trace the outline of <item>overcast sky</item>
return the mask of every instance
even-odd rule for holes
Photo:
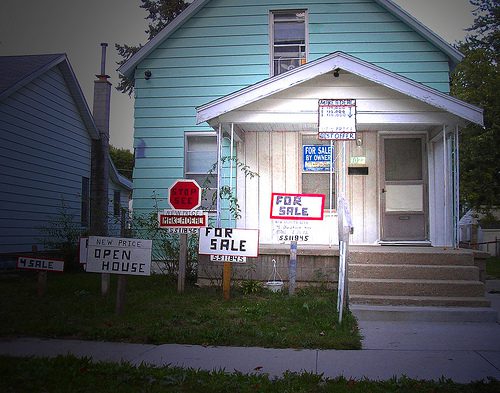
[[[118,82],[118,78],[116,62],[120,59],[114,48],[114,43],[136,44],[146,42],[146,12],[139,7],[141,0],[0,0],[0,55],[13,55],[55,53],[66,53],[74,70],[91,109],[93,101],[93,82],[100,69],[101,42],[109,42],[106,71],[115,87]],[[450,43],[463,39],[466,33],[464,29],[470,27],[473,21],[472,8],[467,0],[393,0],[401,7],[437,34]],[[133,149],[133,99],[113,89],[110,122],[111,144],[118,147]]]

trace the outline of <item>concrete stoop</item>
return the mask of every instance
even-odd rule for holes
[[[407,250],[391,250],[384,247],[384,252],[352,252],[349,267],[349,292],[351,308],[357,317],[364,320],[419,321],[448,321],[489,322],[498,320],[496,311],[490,308],[490,302],[485,296],[485,284],[479,280],[480,275],[479,268],[474,265],[474,254],[468,251],[426,248]]]
[[[497,322],[498,314],[496,310],[490,307],[444,307],[422,306],[380,306],[361,304],[351,304],[350,309],[357,319],[363,321],[397,321],[442,322]]]

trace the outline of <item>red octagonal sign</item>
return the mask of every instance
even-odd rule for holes
[[[197,182],[193,180],[189,179],[179,179],[181,180],[176,180],[169,190],[168,197],[169,203],[174,209],[181,210],[191,210],[195,209],[200,206],[201,202],[201,189]]]

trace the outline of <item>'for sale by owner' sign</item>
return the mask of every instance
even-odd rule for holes
[[[87,263],[86,272],[105,273],[124,274],[131,275],[150,275],[152,240],[91,236],[88,240]]]

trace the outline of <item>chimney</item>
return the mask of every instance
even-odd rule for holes
[[[105,72],[106,54],[107,43],[101,43],[101,67],[100,74],[96,75],[97,79],[94,82],[94,91],[93,114],[94,120],[99,132],[99,140],[92,140],[92,164],[91,197],[91,235],[106,236],[108,233],[108,197],[109,165],[109,128],[111,85]]]

